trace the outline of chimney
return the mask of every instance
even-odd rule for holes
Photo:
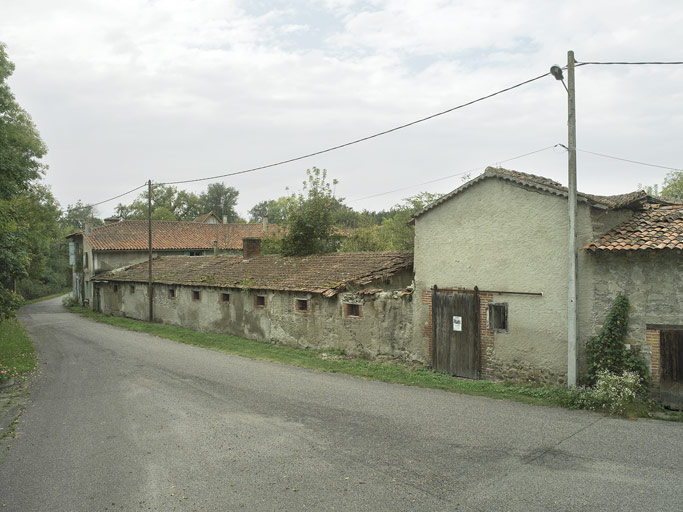
[[[107,217],[109,218],[105,218],[104,221],[105,225],[116,223],[117,223],[121,220],[117,217]]]
[[[263,218],[263,232],[266,233],[268,232],[268,218],[269,217],[265,216]]]
[[[228,224],[228,219],[227,215],[223,215],[223,224]]]
[[[213,242],[214,256],[215,257],[219,256],[218,255],[218,240],[216,240]]]
[[[88,221],[87,220],[84,224],[84,231],[86,235],[91,235],[92,233],[93,226],[92,222]]]
[[[243,240],[243,259],[249,259],[260,255],[261,251],[261,238],[244,237]]]

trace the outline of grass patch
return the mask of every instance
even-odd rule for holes
[[[358,358],[347,357],[338,349],[321,350],[305,349],[250,340],[225,334],[212,334],[181,327],[141,321],[127,318],[107,316],[80,306],[72,306],[71,310],[95,321],[133,331],[146,333],[179,342],[254,359],[291,365],[320,371],[344,374],[365,379],[441,390],[529,404],[572,408],[574,392],[564,387],[549,387],[502,384],[481,380],[458,379],[448,375],[435,372],[425,366],[408,365],[392,362],[373,362]],[[637,411],[638,416],[649,417],[652,410],[664,411],[653,403]],[[683,414],[674,413],[669,419],[683,422]]]
[[[29,300],[23,302],[22,305],[27,305],[47,300],[55,298],[60,297],[71,291],[71,288],[67,288],[62,291],[57,293]]]
[[[19,374],[26,373],[31,371],[35,368],[36,360],[33,346],[27,333],[15,318],[0,322],[0,362],[4,367],[15,368]]]

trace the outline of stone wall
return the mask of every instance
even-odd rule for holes
[[[683,326],[683,255],[680,251],[668,250],[635,251],[623,253],[601,252],[591,253],[591,265],[595,299],[592,312],[593,334],[598,334],[616,296],[621,293],[627,297],[630,303],[629,326],[626,343],[639,346],[649,363],[654,387],[658,384],[659,374],[659,337],[658,332],[661,327]]]
[[[413,306],[411,294],[400,295],[403,289],[389,289],[368,295],[362,290],[350,291],[330,299],[312,293],[230,289],[203,287],[171,286],[154,284],[154,309],[155,321],[210,332],[225,333],[256,340],[311,348],[344,350],[347,354],[372,358],[384,356],[406,360],[419,359],[419,355],[411,350]],[[146,319],[148,310],[146,285],[139,283],[131,294],[131,283],[119,283],[114,293],[114,283],[100,283],[102,302],[102,311],[107,314]],[[392,281],[397,287],[412,277],[406,271],[406,278],[394,276]],[[357,309],[349,308],[348,304],[357,305]]]

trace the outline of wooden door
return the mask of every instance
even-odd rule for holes
[[[662,330],[660,333],[660,347],[661,369],[660,392],[661,401],[664,406],[679,410],[683,409],[683,330]]]
[[[477,379],[479,372],[479,297],[477,289],[473,290],[459,291],[440,290],[434,287],[432,291],[433,361],[433,366],[436,371],[456,376]]]

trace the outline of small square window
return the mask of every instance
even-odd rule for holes
[[[301,313],[305,313],[309,311],[309,301],[306,299],[296,299],[295,302],[295,309],[296,311]]]
[[[224,304],[229,304],[230,302],[230,294],[228,293],[221,293],[220,298],[220,302]]]
[[[193,290],[192,293],[192,300],[195,301],[201,301],[201,292],[198,290]]]
[[[134,285],[130,285],[129,290],[130,294],[134,294],[135,292],[135,287]]]
[[[489,304],[489,327],[495,331],[500,332],[508,332],[508,303],[499,303],[497,304]]]
[[[360,304],[355,304],[348,303],[344,304],[345,310],[345,317],[353,317],[358,318],[362,317],[362,309]]]
[[[255,308],[265,308],[267,303],[266,296],[264,295],[256,295],[255,298],[255,303],[254,301]]]
[[[118,284],[114,284],[113,287],[114,294],[115,293],[117,293],[119,289],[119,288]]]
[[[169,288],[168,291],[168,298],[171,299],[175,299],[176,297],[176,292],[174,288]]]

